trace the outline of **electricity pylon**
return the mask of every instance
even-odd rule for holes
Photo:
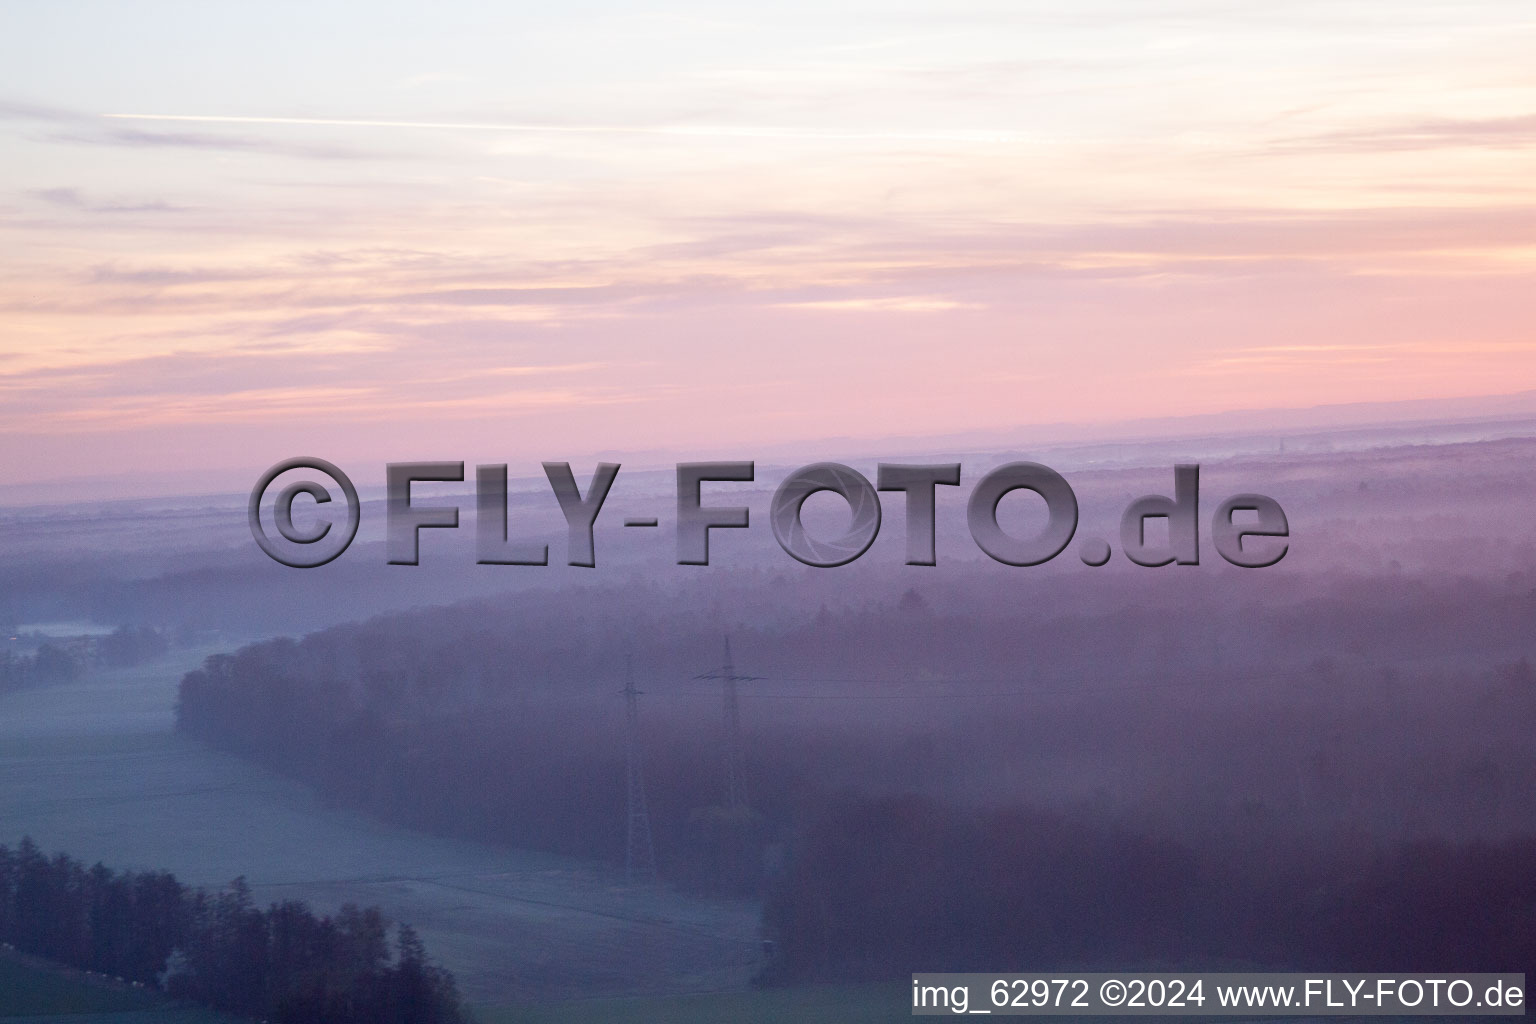
[[[734,812],[747,807],[739,718],[737,683],[756,680],[760,677],[737,674],[734,668],[728,635],[724,641],[724,664],[720,669],[694,677],[701,680],[720,680],[723,685],[723,712],[725,740],[726,807]]]
[[[626,655],[626,684],[623,692],[626,699],[626,739],[628,814],[626,860],[626,879],[630,882],[654,882],[656,875],[654,849],[645,791],[642,761],[638,730],[638,697],[641,692],[635,686],[631,659]]]

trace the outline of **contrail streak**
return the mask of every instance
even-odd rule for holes
[[[664,136],[894,142],[1004,143],[1041,142],[1040,138],[1007,131],[953,131],[930,133],[817,131],[812,130],[720,125],[631,126],[600,124],[576,124],[572,125],[527,123],[416,121],[366,119],[130,113],[108,113],[101,116],[111,119],[229,124],[358,127],[483,131],[537,134],[561,134],[584,135],[609,134]]]

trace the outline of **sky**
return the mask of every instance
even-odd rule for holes
[[[1536,389],[1536,6],[1510,2],[1175,2],[703,4],[24,3],[0,7],[0,482],[120,475],[256,473],[281,458],[538,460],[661,449],[740,458],[801,439],[939,435],[1206,413],[1503,394]]]

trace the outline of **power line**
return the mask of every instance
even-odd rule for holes
[[[965,690],[963,686],[979,684],[1015,683],[1019,680],[973,678],[929,679],[860,677],[793,677],[734,675],[736,681],[765,681],[773,683],[824,685],[859,685],[891,687],[946,687],[943,692],[901,693],[800,693],[765,691],[738,692],[736,701],[745,700],[824,700],[847,701],[930,700],[952,701],[1060,697],[1168,696],[1178,694],[1209,694],[1214,687],[1203,682],[1135,681],[1124,684],[1095,684],[1084,682],[1064,682],[1052,685],[1028,684],[1005,689]],[[1276,684],[1291,678],[1281,672],[1226,673],[1221,688],[1229,694],[1240,692],[1240,687]],[[589,691],[573,693],[547,693],[526,696],[543,704],[592,701],[601,697]],[[713,696],[716,691],[712,688],[647,691],[652,697],[689,699]],[[698,680],[724,680],[723,669],[692,677]]]

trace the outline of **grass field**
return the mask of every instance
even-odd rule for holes
[[[162,1005],[152,994],[92,984],[76,972],[49,969],[0,954],[0,1018],[71,1014],[101,1014],[144,1009]]]
[[[681,1024],[873,1024],[911,1019],[903,985],[866,985],[862,986],[829,986],[647,998],[579,999],[539,1005],[476,1006],[472,1011],[477,1024],[620,1024],[631,1021]],[[235,1019],[205,1010],[171,1002],[153,992],[124,988],[86,977],[79,972],[20,959],[0,951],[0,1024],[45,1024],[68,1021],[73,1024],[236,1024]]]
[[[66,1021],[70,1024],[223,1024],[237,1024],[234,1019],[199,1008],[171,1002],[155,993],[112,985],[89,978],[77,971],[53,967],[0,951],[0,1024],[46,1024]]]
[[[876,985],[823,986],[649,998],[570,1000],[561,1003],[521,1006],[476,1006],[473,1011],[479,1024],[626,1024],[631,1021],[655,1024],[869,1024],[911,1021],[910,996],[906,985]]]
[[[174,733],[173,710],[179,677],[208,653],[194,650],[135,669],[95,673],[73,684],[0,693],[0,843],[13,844],[29,833],[48,853],[61,849],[87,864],[99,860],[116,869],[167,869],[193,885],[218,886],[245,875],[260,903],[297,897],[328,913],[344,902],[380,905],[387,916],[416,926],[432,956],[455,973],[465,998],[476,1003],[567,1000],[575,997],[672,994],[744,989],[760,955],[756,905],[625,888],[614,872],[587,862],[411,833],[323,803],[303,785]]]

